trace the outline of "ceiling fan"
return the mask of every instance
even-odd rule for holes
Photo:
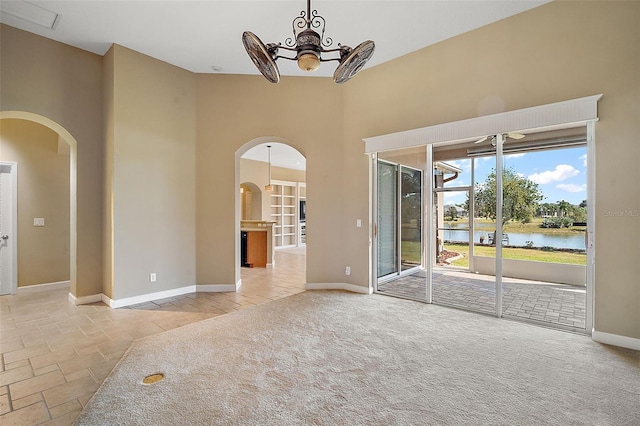
[[[502,134],[504,139],[510,138],[515,140],[519,140],[525,137],[526,135],[520,133],[510,132]],[[476,141],[474,144],[479,144],[484,142],[490,139],[491,145],[495,146],[496,142],[496,135],[488,135]]]
[[[245,31],[242,36],[244,47],[254,64],[267,80],[273,83],[278,83],[280,79],[280,74],[275,60],[282,59],[296,61],[300,69],[309,72],[316,70],[322,62],[335,61],[339,62],[333,76],[334,82],[340,84],[346,82],[362,69],[373,54],[375,49],[375,44],[371,39],[361,43],[354,48],[338,43],[338,48],[328,49],[334,43],[331,37],[325,37],[325,19],[311,8],[311,0],[307,0],[307,11],[301,11],[299,16],[294,19],[292,23],[294,37],[287,38],[284,43],[269,43],[265,45],[255,34],[249,31]],[[295,52],[295,56],[284,56],[279,54],[281,50]]]

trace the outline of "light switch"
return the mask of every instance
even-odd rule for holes
[[[362,227],[362,223],[361,219],[357,219],[356,224],[357,227]]]
[[[34,227],[41,227],[45,226],[45,219],[43,218],[34,218]]]

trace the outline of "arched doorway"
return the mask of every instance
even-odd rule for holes
[[[243,262],[243,252],[242,236],[248,230],[268,229],[268,255],[267,269],[281,269],[291,265],[287,265],[289,257],[279,254],[286,253],[299,256],[294,263],[299,266],[302,258],[303,274],[301,280],[306,282],[306,243],[305,239],[306,223],[306,161],[304,155],[283,138],[273,137],[261,137],[246,143],[236,153],[236,189],[235,217],[237,241],[236,246],[236,281],[242,280],[242,265],[249,266]],[[252,271],[254,275],[260,272]]]
[[[37,114],[21,111],[2,111],[0,114],[0,121],[12,119],[24,120],[39,124],[48,128],[58,134],[60,139],[69,145],[69,271],[70,295],[77,295],[77,272],[76,268],[77,258],[77,140],[63,127],[49,118]]]

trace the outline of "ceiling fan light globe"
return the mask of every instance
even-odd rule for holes
[[[311,72],[317,70],[320,65],[320,60],[316,53],[312,51],[308,51],[304,52],[301,52],[298,56],[297,64],[300,69],[307,72]]]

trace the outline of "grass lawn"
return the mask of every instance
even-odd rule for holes
[[[508,259],[522,260],[555,263],[586,265],[586,254],[555,251],[544,251],[535,249],[503,247],[503,258]],[[463,255],[463,258],[451,263],[454,266],[465,267],[469,267],[469,246],[461,244],[447,243],[445,246],[445,250],[457,252]],[[480,256],[495,257],[495,246],[474,246],[474,252],[476,256]]]
[[[403,262],[413,263],[420,264],[421,262],[421,247],[420,242],[408,241],[402,241],[401,246],[401,250],[402,250],[401,254]]]

